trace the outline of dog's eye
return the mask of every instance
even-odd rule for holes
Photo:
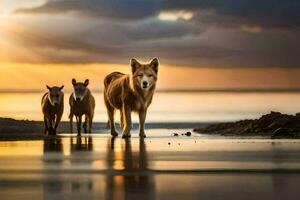
[[[140,74],[139,73],[138,77],[142,77],[144,75]]]
[[[152,77],[154,75],[149,74],[151,75],[148,75],[148,77]]]

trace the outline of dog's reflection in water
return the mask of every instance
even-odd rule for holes
[[[69,144],[66,142],[62,142],[63,138],[51,138],[44,141],[44,153],[48,154],[49,158],[45,159],[44,162],[47,166],[53,166],[56,168],[61,168],[66,167],[65,164],[70,162],[70,165],[77,165],[81,163],[89,165],[92,163],[88,163],[88,160],[82,160],[78,156],[74,156],[76,153],[84,151],[93,151],[93,141],[92,137],[83,138],[79,137],[71,137]],[[61,195],[69,192],[76,194],[79,192],[85,193],[93,190],[93,178],[81,180],[83,179],[65,179],[63,174],[58,173],[55,177],[58,177],[53,179],[53,176],[50,172],[49,176],[43,184],[44,190],[44,199],[52,199],[54,194]],[[70,151],[69,159],[64,159],[64,149],[69,149]],[[54,157],[49,155],[53,153],[57,154]]]
[[[84,137],[86,138],[78,137],[73,137],[75,138],[70,138],[70,146],[71,154],[73,153],[71,152],[82,151],[93,151],[93,141],[92,137]]]
[[[106,178],[106,199],[112,200],[133,199],[145,199],[143,200],[151,199],[155,199],[155,192],[154,177],[148,171],[148,167],[145,141],[142,137],[139,142],[139,146],[138,151],[133,151],[132,145],[130,139],[123,139],[120,146],[116,146],[115,139],[111,139],[108,143],[107,160],[107,164],[112,173],[118,172],[120,175],[109,174]]]
[[[148,169],[146,146],[144,139],[141,139],[136,143],[130,139],[113,139],[109,138],[106,143],[107,145],[106,151],[98,155],[100,160],[103,153],[105,156],[104,161],[108,170],[103,174],[93,174],[88,175],[83,173],[76,174],[54,173],[45,174],[46,177],[43,182],[44,193],[44,199],[53,199],[54,196],[62,197],[68,195],[75,197],[82,195],[90,198],[94,198],[103,195],[109,200],[144,199],[155,199],[155,189],[154,178],[152,174]],[[80,137],[74,137],[72,138],[58,138],[46,140],[44,142],[45,163],[47,167],[53,167],[61,169],[72,167],[76,169],[82,167],[88,169],[98,157],[88,158],[89,153],[100,147],[103,143],[97,143],[93,144],[93,137],[84,138]],[[103,184],[103,190],[98,187]]]

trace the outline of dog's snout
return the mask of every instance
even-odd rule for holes
[[[147,81],[143,81],[143,86],[147,86],[148,84],[148,82]]]
[[[79,102],[80,100],[80,98],[76,97],[76,101]]]
[[[59,104],[56,102],[53,104],[56,106]]]

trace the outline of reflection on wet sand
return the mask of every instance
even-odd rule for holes
[[[43,200],[53,199],[53,194],[59,194],[57,195],[69,193],[88,192],[93,190],[93,181],[92,179],[85,181],[78,179],[64,180],[62,175],[58,175],[58,178],[54,179],[51,178],[51,174],[45,176],[48,181],[43,183]],[[70,137],[69,147],[64,148],[69,148],[70,154],[70,163],[76,165],[78,161],[73,159],[72,158],[72,154],[76,154],[77,152],[86,151],[93,151],[93,142],[92,137],[85,138],[77,137]],[[60,154],[60,156],[63,156],[63,149],[64,149],[63,145],[67,145],[67,143],[63,143],[61,138],[52,138],[44,141],[44,153],[46,154],[54,152]],[[61,159],[54,159],[57,165],[61,164],[62,166],[64,161]],[[53,160],[50,161],[53,162]]]
[[[141,175],[137,175],[136,173],[120,175],[106,175],[106,199],[112,200],[143,199],[155,199],[155,187],[153,175],[149,174],[145,174],[147,170],[147,160],[146,147],[144,139],[140,139],[139,144],[139,151],[133,151],[132,148],[130,139],[126,139],[122,141],[121,148],[120,152],[115,146],[115,139],[111,139],[108,144],[107,159],[108,163],[108,168],[112,170],[127,172],[145,172]]]
[[[0,200],[21,199],[50,200],[70,199],[74,200],[91,199],[123,200],[127,199],[138,200],[143,199],[170,200],[187,199],[192,200],[201,198],[210,200],[227,198],[232,200],[239,199],[251,200],[256,199],[299,199],[300,167],[300,142],[295,140],[225,140],[180,137],[172,138],[147,138],[141,141],[137,136],[127,140],[119,138],[111,140],[110,136],[74,137],[62,136],[43,141],[12,141],[0,142]],[[170,140],[172,145],[167,145]]]
[[[104,180],[104,189],[105,199],[111,200],[142,199],[155,199],[155,185],[153,176],[151,173],[147,173],[147,160],[146,145],[144,139],[140,139],[138,149],[133,148],[130,139],[118,140],[118,144],[115,139],[109,139],[107,140],[106,159],[105,157],[107,169],[111,172],[106,174]],[[98,185],[94,182],[100,180],[96,179],[90,178],[84,180],[80,179],[67,181],[62,178],[51,179],[51,174],[46,176],[47,181],[43,183],[44,193],[44,199],[49,199],[53,198],[53,194],[64,194],[69,192],[74,193],[78,192],[83,193],[93,193],[98,189],[93,186]],[[93,151],[94,144],[92,137],[84,138],[79,138],[70,138],[69,146],[70,152],[70,163],[74,165],[81,161],[71,156],[74,154],[86,151]],[[44,153],[46,154],[54,152],[63,156],[63,149],[67,148],[62,146],[67,144],[60,138],[44,140]],[[55,161],[58,166],[64,162],[61,158]],[[89,161],[89,164],[92,165],[92,161]],[[84,160],[85,164],[88,162]],[[120,173],[123,175],[118,175]]]
[[[83,138],[79,137],[71,137],[70,140],[70,144],[71,154],[72,152],[81,151],[93,151],[93,141],[92,137],[87,137]]]

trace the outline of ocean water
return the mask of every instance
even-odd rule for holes
[[[231,121],[243,119],[256,118],[264,114],[268,113],[272,110],[290,114],[294,114],[300,111],[300,93],[266,93],[212,92],[157,92],[154,97],[153,102],[149,109],[147,117],[147,122],[208,122]],[[40,103],[43,93],[0,93],[0,117],[9,117],[19,119],[42,120],[41,106]],[[94,92],[96,102],[95,121],[102,122],[107,121],[106,111],[103,99],[103,94]],[[63,120],[68,120],[69,110],[68,100],[70,93],[65,93],[65,108]],[[138,117],[133,114],[133,121],[137,121]]]

